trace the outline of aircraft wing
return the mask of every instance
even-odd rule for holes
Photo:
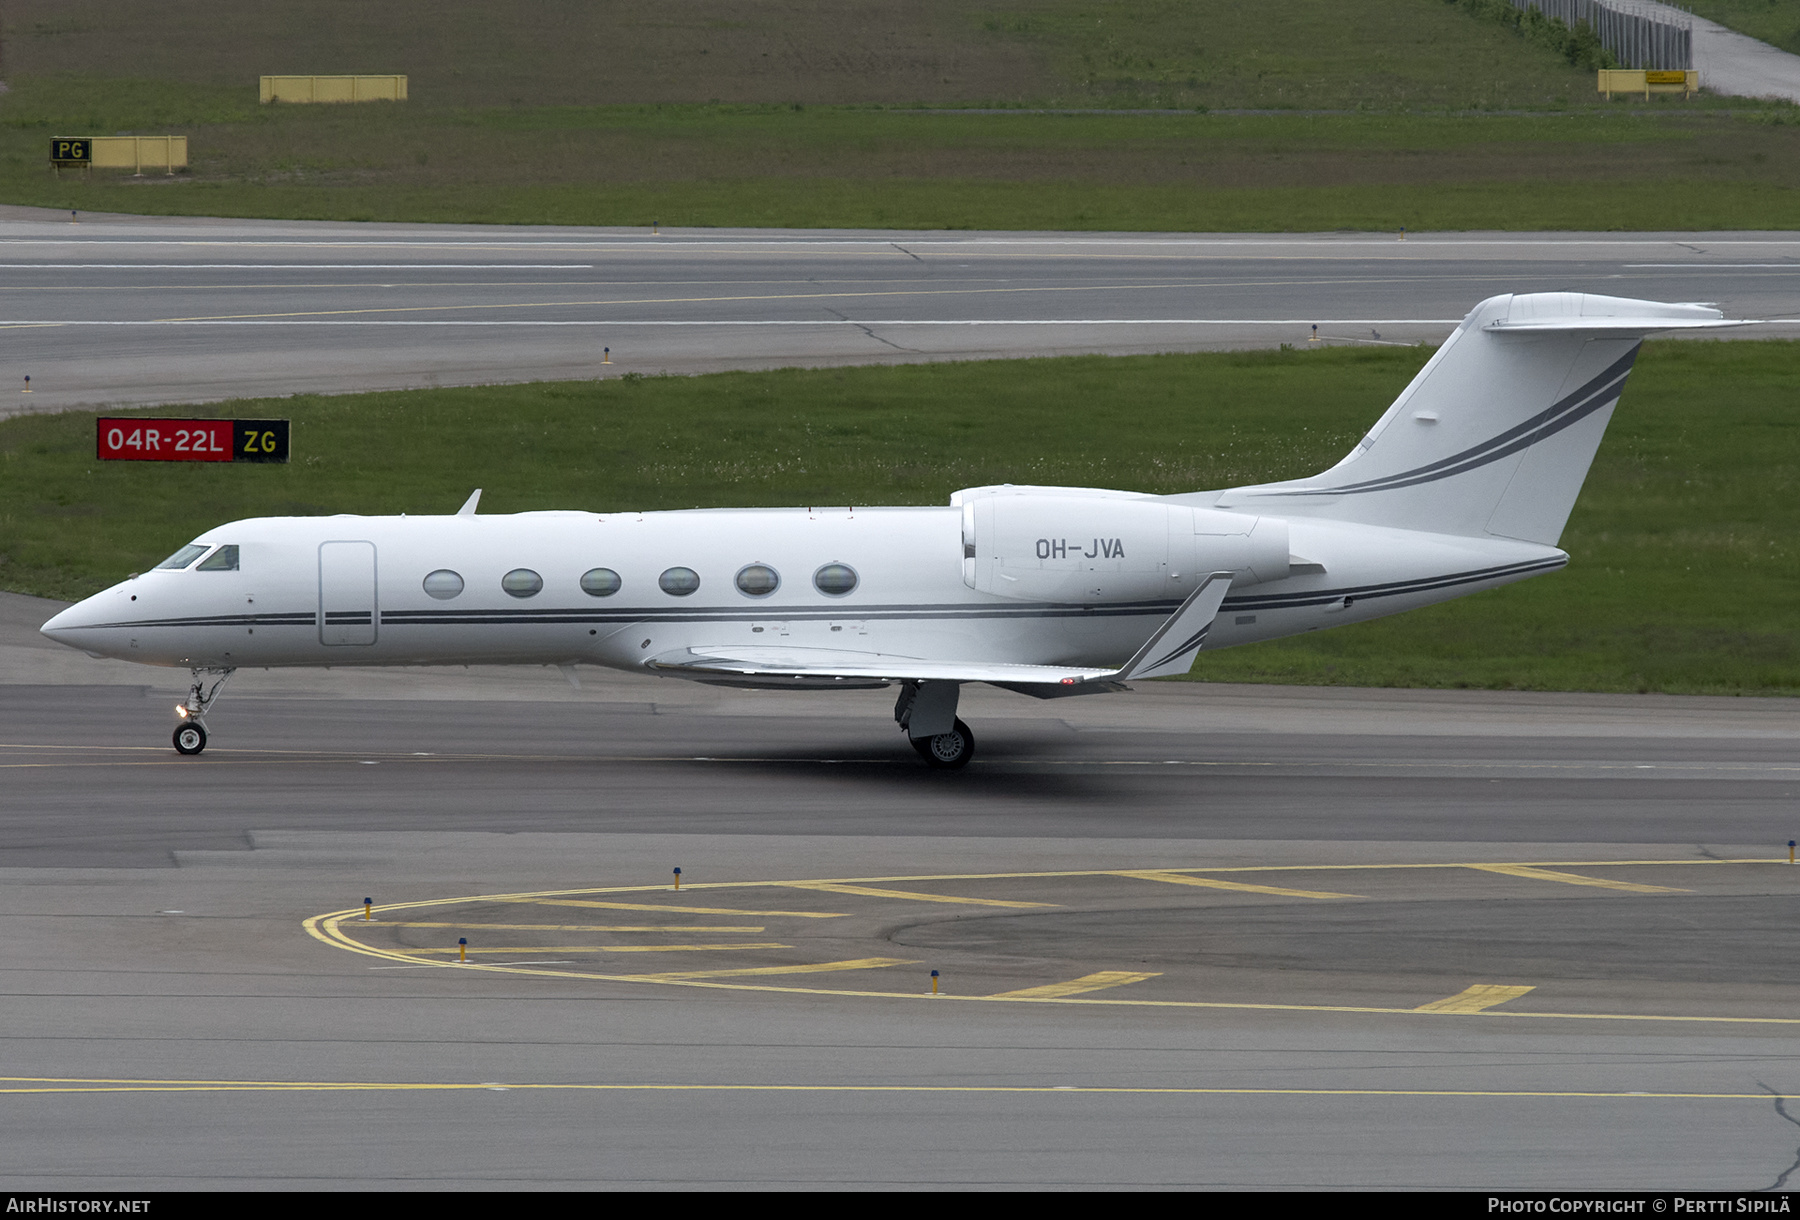
[[[1120,681],[1182,673],[1191,668],[1230,585],[1232,572],[1212,573],[1158,629],[1124,668],[1102,668],[973,661],[944,661],[893,654],[771,645],[694,646],[659,655],[648,662],[648,667],[675,676],[722,683],[764,686],[847,686],[912,681],[986,682],[1042,697],[1120,689]]]
[[[895,682],[904,680],[1019,683],[1072,685],[1112,676],[1115,671],[1108,669],[986,662],[940,661],[883,653],[757,645],[697,646],[658,656],[649,662],[649,668],[688,677],[742,678]]]

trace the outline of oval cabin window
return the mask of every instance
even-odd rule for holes
[[[543,581],[540,575],[533,570],[520,568],[510,571],[501,580],[502,589],[508,594],[516,598],[528,598],[534,596],[543,589]]]
[[[773,568],[763,564],[751,564],[738,571],[735,581],[737,589],[747,596],[759,598],[768,596],[776,591],[780,585],[780,576]]]
[[[438,600],[447,600],[458,596],[465,587],[463,579],[456,571],[441,569],[430,573],[423,579],[423,589],[431,597]]]
[[[593,597],[606,597],[618,592],[622,585],[621,577],[614,571],[606,568],[595,568],[584,573],[580,579],[580,586],[583,592]]]
[[[661,574],[658,581],[659,587],[666,593],[672,596],[688,596],[697,591],[700,586],[700,578],[696,572],[687,567],[672,567]]]
[[[844,596],[855,590],[859,582],[858,576],[854,569],[842,563],[832,563],[819,568],[814,576],[815,587],[822,593],[832,596]]]

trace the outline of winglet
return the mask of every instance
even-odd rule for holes
[[[476,509],[482,493],[482,489],[476,488],[455,515],[460,516],[472,516],[476,514]]]
[[[1230,587],[1234,574],[1230,572],[1216,572],[1209,575],[1181,606],[1146,642],[1134,657],[1111,678],[1126,680],[1182,674],[1190,670]]]

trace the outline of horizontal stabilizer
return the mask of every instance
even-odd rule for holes
[[[1676,318],[1658,317],[1626,316],[1561,317],[1517,321],[1497,320],[1482,328],[1493,334],[1565,334],[1601,338],[1629,338],[1667,331],[1727,328],[1756,324],[1754,320],[1728,320],[1716,317]]]

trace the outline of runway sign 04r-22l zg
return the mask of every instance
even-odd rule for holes
[[[290,420],[101,418],[97,419],[97,457],[101,460],[227,462],[288,462]]]

